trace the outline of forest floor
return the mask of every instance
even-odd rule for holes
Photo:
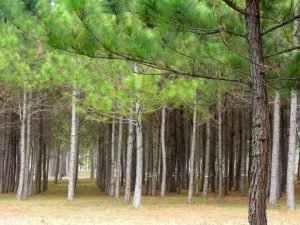
[[[139,209],[135,209],[130,205],[124,205],[123,196],[119,199],[110,198],[98,190],[93,181],[86,178],[79,180],[75,195],[75,200],[71,202],[66,201],[67,185],[67,181],[65,180],[55,186],[51,180],[47,192],[33,196],[21,202],[16,202],[14,194],[0,194],[0,225],[103,225],[110,224],[114,225],[118,224],[123,225],[157,225],[161,224],[172,225],[216,225],[247,224],[247,197],[240,197],[238,193],[232,192],[222,200],[218,200],[216,194],[210,194],[207,200],[199,196],[194,197],[193,204],[189,205],[186,202],[186,195],[182,194],[168,193],[164,200],[159,197],[143,196],[142,201],[142,205]],[[268,218],[269,224],[276,224],[296,225],[300,224],[300,210],[288,211],[285,206],[285,197],[284,195],[276,207],[268,208]],[[300,200],[300,183],[297,186],[297,199]]]

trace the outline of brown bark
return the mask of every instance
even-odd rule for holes
[[[263,225],[267,224],[266,209],[266,195],[265,191],[266,187],[268,170],[268,111],[267,103],[266,82],[265,72],[263,67],[264,61],[261,36],[260,19],[260,0],[246,0],[246,4],[245,15],[248,45],[250,64],[250,76],[252,91],[252,158],[251,175],[249,201],[249,223],[252,225]]]

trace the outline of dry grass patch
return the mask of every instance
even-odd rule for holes
[[[113,224],[136,225],[147,224],[151,225],[162,224],[179,225],[226,224],[247,224],[247,198],[240,197],[238,193],[230,193],[230,195],[222,200],[218,200],[215,194],[210,194],[207,200],[200,197],[194,197],[193,205],[186,204],[186,197],[185,193],[180,195],[173,193],[169,193],[167,197],[163,199],[159,197],[143,196],[142,205],[139,209],[133,209],[131,205],[124,204],[123,197],[116,199],[108,197],[99,191],[92,180],[84,179],[79,181],[75,195],[75,200],[71,202],[66,201],[67,183],[65,180],[55,186],[51,181],[49,187],[49,191],[29,198],[21,202],[16,202],[14,194],[4,194],[0,195],[0,225],[61,225],[98,225]],[[281,224],[294,225],[299,224],[300,212],[298,209],[293,212],[289,212],[285,207],[285,197],[284,195],[277,207],[268,209],[269,224]]]

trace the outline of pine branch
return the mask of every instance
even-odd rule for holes
[[[277,77],[276,78],[272,77],[268,77],[267,80],[270,81],[274,82],[279,81],[300,81],[300,78],[291,78]]]
[[[274,26],[262,32],[261,35],[262,36],[279,28],[290,23],[291,22],[300,18],[300,15],[297,15],[289,19],[285,20]]]
[[[265,56],[265,58],[268,58],[279,55],[293,51],[300,49],[300,46],[296,46],[286,49],[276,52],[270,54]]]
[[[225,3],[230,7],[236,11],[244,15],[245,15],[245,11],[244,9],[240,7],[236,4],[230,0],[223,0],[224,4]]]
[[[194,28],[184,27],[182,28],[187,32],[193,33],[199,35],[207,35],[218,34],[223,32],[226,33],[240,37],[246,38],[246,35],[242,33],[238,33],[227,29],[223,27],[215,28],[217,29],[205,30],[198,30]]]
[[[210,35],[217,34],[223,32],[233,35],[241,37],[246,38],[246,34],[242,33],[238,33],[234,31],[228,29],[222,26],[218,26],[217,28],[207,29],[202,29],[195,27],[185,26],[172,21],[166,19],[159,16],[148,13],[147,16],[151,17],[162,22],[176,27],[183,30],[184,31],[196,34],[197,35],[201,35],[205,36],[206,35]],[[130,10],[126,10],[124,9],[123,11],[141,15],[143,14],[142,12]]]
[[[65,52],[85,56],[90,58],[110,60],[123,60],[135,62],[148,66],[152,68],[162,70],[168,72],[172,74],[176,74],[181,76],[185,76],[205,79],[209,80],[224,81],[238,83],[243,84],[247,84],[249,83],[242,80],[223,77],[219,77],[209,76],[198,73],[182,71],[175,68],[165,66],[158,63],[146,60],[147,59],[138,58],[129,55],[125,53],[113,51],[113,50],[109,48],[104,46],[87,24],[86,24],[82,18],[79,18],[83,26],[98,43],[107,51],[108,55],[99,55],[93,54],[91,55],[87,53],[83,52],[76,48],[72,50],[63,47],[59,45],[55,45],[51,44],[45,40],[42,39],[27,31],[20,26],[15,23],[12,19],[6,16],[7,20],[14,26],[22,33],[33,38],[33,39],[41,42],[42,43],[55,49],[61,50]]]

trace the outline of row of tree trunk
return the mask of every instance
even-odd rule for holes
[[[205,198],[209,192],[217,192],[220,199],[231,191],[239,191],[242,196],[246,196],[250,180],[253,152],[251,148],[251,141],[252,116],[251,108],[248,102],[238,101],[227,93],[224,98],[220,100],[219,104],[208,109],[212,116],[204,121],[197,114],[197,100],[195,99],[194,109],[192,118],[183,108],[175,109],[167,109],[163,107],[161,111],[150,114],[142,121],[143,153],[142,158],[138,159],[137,138],[133,131],[135,127],[131,120],[125,127],[120,119],[118,124],[119,132],[114,131],[115,119],[108,123],[101,123],[99,130],[99,151],[97,163],[97,186],[109,195],[119,197],[119,187],[125,183],[125,203],[130,201],[130,191],[134,191],[135,183],[139,175],[143,186],[143,193],[149,195],[156,195],[160,189],[161,198],[165,196],[165,191],[181,193],[183,189],[188,189],[188,202],[192,203],[192,196],[201,193]],[[295,174],[295,168],[289,168],[295,160],[295,152],[290,145],[295,146],[288,137],[296,137],[296,132],[290,134],[297,124],[294,116],[292,120],[292,112],[295,116],[295,94],[292,96],[292,111],[288,104],[278,100],[277,93],[274,105],[270,105],[270,114],[269,134],[274,140],[269,143],[270,155],[269,161],[268,184],[265,194],[270,196],[270,203],[275,204],[281,195],[287,188],[287,182],[291,182],[289,174]],[[142,174],[137,173],[138,160],[142,166]],[[118,139],[118,144],[113,143]],[[276,195],[274,200],[274,188]],[[117,160],[114,156],[118,155]]]
[[[23,102],[19,115],[13,110],[8,110],[0,116],[1,123],[2,125],[0,131],[0,193],[17,191],[17,200],[24,198],[33,194],[42,192],[47,190],[48,186],[48,170],[50,146],[50,121],[47,113],[43,112],[33,112],[30,108],[30,104],[31,94],[24,91]]]
[[[139,103],[135,104],[135,115],[130,115],[126,121],[123,117],[116,117],[106,122],[100,122],[98,128],[97,149],[90,150],[91,174],[91,180],[95,177],[97,186],[108,195],[118,198],[124,187],[125,202],[130,203],[131,194],[134,190],[133,203],[136,208],[140,205],[142,193],[154,196],[159,192],[161,197],[165,196],[166,192],[180,192],[187,190],[187,202],[192,203],[192,197],[202,192],[202,197],[207,197],[209,193],[217,192],[219,198],[223,198],[231,191],[239,191],[241,196],[245,196],[247,192],[255,154],[251,147],[252,112],[248,101],[238,100],[229,94],[225,94],[224,98],[219,97],[219,103],[207,109],[211,116],[205,119],[201,118],[197,96],[196,96],[192,113],[188,112],[182,107],[175,109],[169,109],[165,107],[141,118]],[[22,108],[19,115],[12,111],[1,114],[0,145],[0,192],[7,192],[16,191],[19,199],[47,190],[48,180],[48,172],[53,175],[55,184],[64,176],[68,174],[69,178],[68,199],[73,200],[78,175],[79,137],[79,121],[76,106],[78,91],[75,86],[73,90],[73,102],[71,136],[71,150],[66,153],[62,149],[62,141],[56,141],[51,144],[50,118],[47,112],[33,112],[30,107],[31,92],[24,92]],[[295,163],[297,100],[295,90],[291,97],[291,106],[280,100],[280,93],[276,92],[274,103],[269,106],[269,134],[273,141],[269,143],[269,158],[266,195],[270,197],[270,204],[275,205],[283,192],[288,191],[288,208],[295,208],[294,185]],[[298,168],[298,180],[299,176],[299,163]]]

